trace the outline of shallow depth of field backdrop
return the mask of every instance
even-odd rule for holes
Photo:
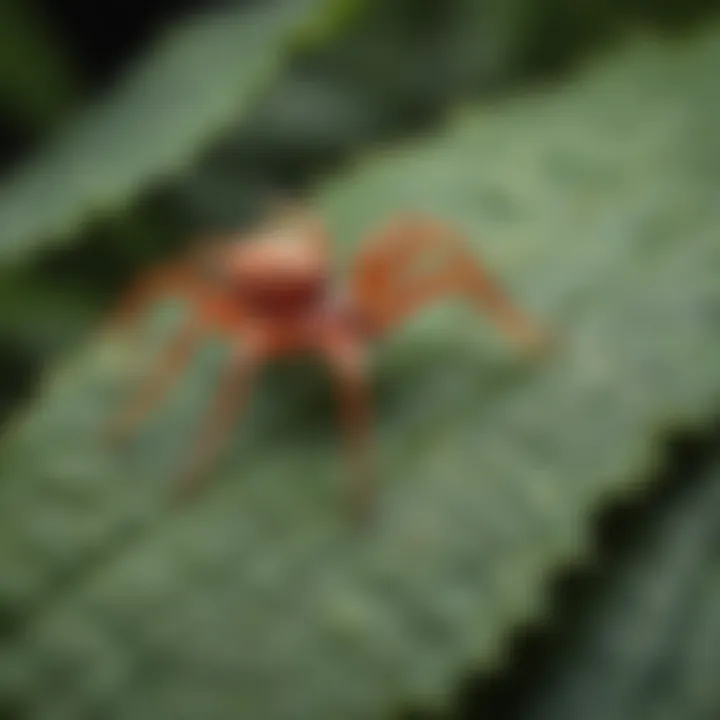
[[[166,0],[135,9],[94,3],[8,0],[0,5],[0,711],[1,720],[143,720],[473,718],[528,720],[700,720],[720,717],[720,62],[720,9],[710,0],[269,0],[263,2]],[[101,442],[102,428],[135,374],[147,366],[184,311],[172,302],[153,308],[135,345],[96,331],[115,298],[139,271],[183,248],[193,236],[251,226],[279,198],[300,197],[324,216],[334,234],[337,266],[346,267],[363,236],[399,212],[420,209],[463,230],[523,306],[557,335],[555,352],[535,362],[522,357],[462,302],[445,301],[416,317],[379,348],[373,362],[379,506],[373,527],[360,532],[347,515],[347,466],[330,383],[322,365],[304,362],[267,368],[204,495],[185,508],[171,503],[173,486],[228,350],[213,340],[203,346],[182,381],[127,447],[112,451]]]

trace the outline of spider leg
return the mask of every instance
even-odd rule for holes
[[[105,328],[110,332],[121,332],[134,329],[138,324],[143,314],[160,298],[178,296],[185,298],[194,298],[200,289],[199,284],[191,270],[183,263],[174,263],[157,267],[139,278],[111,312],[109,317],[105,324]]]
[[[204,334],[204,327],[197,317],[193,317],[180,329],[163,350],[160,358],[131,394],[109,425],[107,432],[108,438],[113,444],[123,441],[142,420],[157,406],[186,367]]]
[[[228,335],[242,318],[242,310],[228,302],[212,296],[204,297],[199,293],[189,311],[190,315],[162,350],[159,358],[131,392],[107,429],[108,440],[114,444],[123,441],[134,429],[164,398],[186,368],[201,341],[213,332]]]
[[[187,469],[181,478],[179,492],[181,498],[187,498],[200,490],[204,479],[204,473],[226,443],[233,420],[247,400],[252,382],[260,364],[266,355],[260,345],[247,339],[234,352],[229,366],[221,381],[208,415],[202,428]]]
[[[134,329],[143,315],[155,302],[164,297],[175,297],[191,301],[203,301],[219,291],[208,279],[203,278],[202,270],[203,266],[208,267],[222,258],[223,248],[220,239],[202,239],[194,244],[178,258],[170,262],[159,265],[147,272],[134,282],[111,313],[104,326],[110,332]]]
[[[340,333],[328,337],[323,348],[324,354],[334,376],[339,397],[341,421],[344,426],[348,448],[353,466],[353,485],[354,507],[360,519],[366,519],[373,503],[374,495],[370,465],[369,439],[371,420],[371,409],[370,394],[366,376],[364,346],[355,338]]]
[[[461,236],[449,228],[434,220],[411,216],[400,221],[372,237],[361,250],[352,284],[353,293],[362,311],[379,332],[385,332],[403,321],[410,315],[431,302],[453,294],[461,294],[468,298],[480,309],[486,312],[497,325],[523,346],[536,348],[544,339],[534,322],[521,311],[487,269],[474,256]],[[422,267],[427,261],[430,267]]]
[[[106,326],[109,331],[123,331],[136,328],[142,315],[158,300],[164,297],[176,297],[188,303],[190,316],[164,349],[156,364],[129,397],[108,428],[107,434],[111,443],[123,440],[162,399],[187,365],[202,337],[212,330],[230,331],[240,318],[241,310],[230,298],[224,297],[221,286],[204,277],[200,271],[204,264],[208,270],[222,258],[223,246],[219,240],[202,239],[196,243],[178,260],[159,266],[140,278],[122,299]]]

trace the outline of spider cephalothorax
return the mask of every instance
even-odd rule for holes
[[[232,246],[219,259],[225,270],[228,284],[232,286],[235,297],[249,312],[269,317],[298,317],[314,312],[325,296],[331,276],[331,271],[324,229],[316,224],[299,218],[294,226],[288,221],[271,225],[263,229],[258,236]]]
[[[461,294],[486,312],[523,345],[537,347],[542,337],[535,327],[511,302],[472,255],[462,238],[444,225],[425,217],[403,216],[367,240],[360,248],[346,287],[335,288],[327,233],[320,219],[301,211],[274,219],[251,233],[200,243],[188,256],[156,270],[138,283],[120,307],[117,319],[125,325],[160,295],[180,295],[190,303],[186,321],[147,380],[130,399],[111,427],[115,439],[124,436],[149,412],[186,365],[198,343],[209,333],[220,332],[233,344],[234,353],[190,465],[183,489],[197,487],[196,481],[219,448],[259,366],[279,356],[313,352],[325,357],[336,379],[348,438],[357,464],[356,485],[363,508],[368,498],[369,474],[365,468],[370,405],[365,379],[366,354],[370,341],[383,335],[430,301],[452,294]]]

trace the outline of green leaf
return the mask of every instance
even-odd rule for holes
[[[9,264],[52,242],[58,242],[81,229],[82,225],[99,214],[120,211],[143,191],[182,171],[214,139],[241,117],[261,85],[279,63],[291,30],[299,30],[301,19],[307,22],[315,2],[308,0],[279,2],[267,9],[227,9],[195,15],[163,37],[146,57],[140,59],[105,97],[67,125],[43,151],[13,174],[0,189],[0,263]]]
[[[638,532],[628,556],[605,577],[605,591],[592,602],[592,608],[583,616],[582,625],[565,630],[574,634],[545,675],[543,687],[524,699],[525,710],[517,715],[518,720],[606,720],[697,720],[716,717],[720,706],[717,672],[720,660],[720,464],[716,459],[713,466],[699,477],[687,477],[657,508],[654,518]]]
[[[658,443],[669,428],[704,422],[720,402],[718,190],[720,150],[706,128],[718,117],[717,73],[720,68],[720,29],[683,43],[642,40],[554,92],[517,99],[486,109],[469,108],[443,133],[379,155],[321,191],[316,199],[337,234],[338,259],[346,261],[364,233],[398,211],[418,207],[468,231],[476,248],[526,306],[559,335],[559,348],[541,362],[524,362],[467,309],[447,303],[419,316],[379,349],[374,368],[380,496],[375,526],[362,533],[347,517],[347,458],[331,410],[329,382],[321,373],[280,367],[256,389],[255,402],[237,428],[237,444],[215,471],[206,496],[182,511],[169,502],[172,486],[215,381],[221,349],[208,346],[171,399],[124,454],[107,453],[97,438],[118,400],[124,371],[147,360],[170,328],[170,317],[156,316],[143,347],[98,342],[56,374],[4,443],[0,484],[0,603],[13,670],[0,675],[6,694],[39,716],[138,718],[380,718],[405,701],[440,701],[469,668],[501,664],[507,635],[518,623],[542,617],[548,580],[562,564],[587,556],[589,522],[600,505],[644,488],[662,453]]]

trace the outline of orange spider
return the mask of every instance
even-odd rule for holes
[[[161,359],[111,425],[111,438],[122,439],[157,404],[188,362],[199,342],[211,331],[223,333],[233,344],[234,354],[191,460],[182,489],[194,489],[203,471],[225,442],[234,414],[243,403],[260,364],[277,357],[310,352],[324,356],[336,378],[347,435],[356,464],[356,489],[361,508],[370,500],[366,442],[370,426],[370,400],[365,377],[368,346],[427,303],[452,293],[464,294],[524,346],[538,347],[543,339],[533,323],[518,310],[476,260],[457,233],[430,218],[403,216],[367,240],[360,250],[347,287],[335,287],[332,280],[328,233],[320,219],[302,211],[279,216],[251,233],[199,244],[189,255],[142,278],[120,306],[116,321],[125,326],[161,295],[179,295],[189,301],[190,313],[183,327],[165,349]]]

